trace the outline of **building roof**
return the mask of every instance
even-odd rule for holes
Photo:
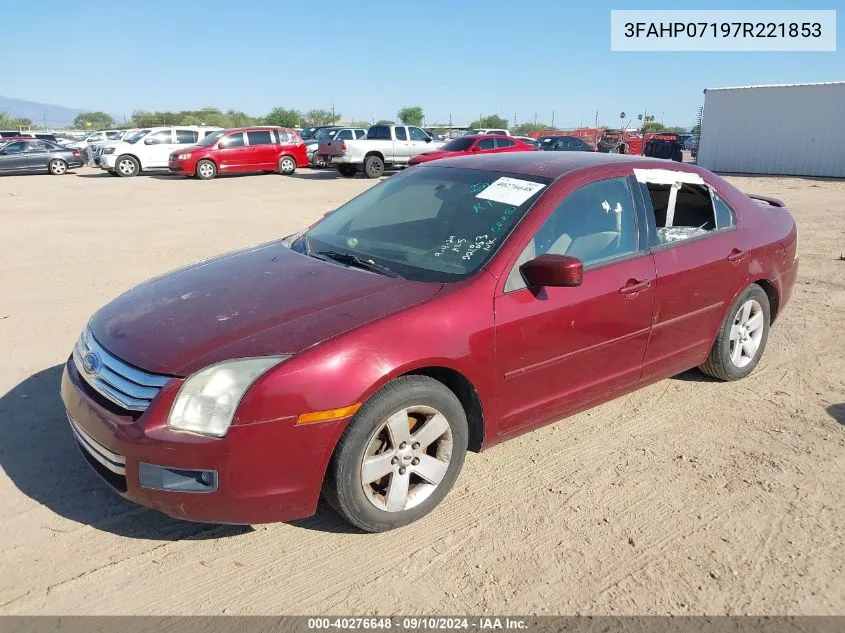
[[[790,84],[768,84],[728,87],[708,88],[704,90],[704,93],[711,91],[742,90],[750,89],[769,88],[796,87],[822,86],[835,85],[845,85],[845,81],[834,81],[832,82],[800,83]]]

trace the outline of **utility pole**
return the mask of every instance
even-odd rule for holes
[[[551,117],[551,125],[552,129],[554,129],[555,113],[555,112],[556,111],[552,110]]]
[[[595,128],[598,129],[599,125],[598,120],[599,122],[599,112],[600,111],[596,110],[595,117]]]
[[[537,124],[537,119],[538,115],[537,111],[535,111],[534,117],[534,121],[535,127]]]
[[[332,105],[332,125],[334,125],[336,121],[335,110],[335,106],[333,102]]]

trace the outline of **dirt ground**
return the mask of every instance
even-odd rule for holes
[[[469,458],[453,492],[433,514],[406,529],[378,535],[353,534],[328,508],[306,521],[249,528],[210,526],[180,522],[122,500],[92,473],[74,446],[58,395],[60,369],[89,315],[120,292],[151,276],[198,259],[292,233],[372,183],[305,170],[290,179],[274,175],[223,178],[204,182],[159,177],[113,178],[87,168],[62,177],[22,176],[0,178],[0,599],[0,614],[356,614],[437,613],[590,614],[845,614],[843,523],[845,516],[845,263],[844,181],[757,177],[731,178],[744,190],[780,197],[789,204],[799,223],[801,269],[794,297],[773,330],[762,364],[747,380],[723,385],[692,371]]]

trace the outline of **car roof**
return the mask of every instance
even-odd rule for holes
[[[255,131],[266,130],[295,130],[295,128],[286,128],[281,126],[269,125],[258,125],[256,126],[250,126],[227,128],[225,130],[221,129],[216,131],[234,132],[247,131],[247,132],[251,130]]]
[[[547,177],[556,179],[576,171],[586,169],[597,169],[607,165],[630,164],[632,168],[655,168],[700,173],[704,171],[693,165],[675,163],[669,164],[664,160],[632,155],[585,152],[506,152],[481,155],[474,155],[440,159],[433,165],[445,167],[456,167],[504,172],[537,177]]]

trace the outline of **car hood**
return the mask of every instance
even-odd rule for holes
[[[184,376],[212,363],[234,358],[280,354],[293,354],[347,331],[429,299],[443,286],[438,283],[414,282],[385,276],[324,261],[291,251],[278,241],[250,249],[221,256],[171,272],[148,281],[121,295],[96,313],[90,323],[91,333],[102,346],[126,362],[153,373]]]
[[[411,159],[414,162],[425,162],[442,158],[461,156],[469,153],[470,152],[458,151],[450,151],[436,150],[429,152],[419,154]]]

